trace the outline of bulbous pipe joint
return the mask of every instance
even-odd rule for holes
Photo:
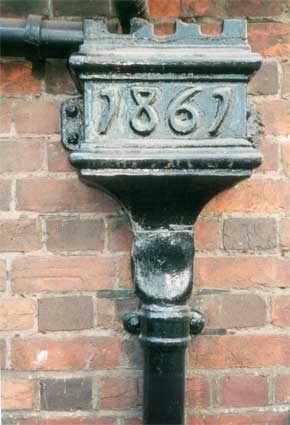
[[[135,230],[132,250],[133,270],[136,291],[143,303],[140,311],[130,313],[125,316],[124,321],[125,329],[132,334],[138,335],[144,350],[144,425],[159,424],[175,424],[182,425],[184,421],[184,390],[185,368],[185,353],[190,337],[202,331],[205,322],[199,312],[191,312],[186,302],[191,293],[193,277],[193,259],[194,255],[193,232],[186,227],[182,230],[157,229],[153,230]]]
[[[142,342],[144,342],[143,335],[147,333],[143,329],[142,324],[144,324],[144,315],[138,311],[130,312],[125,314],[123,321],[124,327],[130,334],[135,335],[139,335]],[[200,312],[194,310],[189,312],[186,308],[185,311],[185,317],[186,329],[189,325],[189,330],[188,334],[192,336],[201,333],[205,325],[205,320],[203,316]],[[166,311],[169,312],[171,311],[169,307]],[[152,308],[155,306],[150,306],[148,308]],[[189,316],[189,322],[187,319]]]

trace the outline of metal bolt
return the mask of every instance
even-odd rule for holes
[[[190,322],[190,334],[192,335],[196,335],[202,332],[203,329],[205,325],[205,321],[203,317],[200,312],[194,311],[192,313],[192,318]]]
[[[67,116],[71,118],[75,118],[76,117],[78,113],[78,109],[75,105],[71,104],[70,104],[66,107],[65,111]]]
[[[78,144],[79,138],[79,137],[78,133],[73,133],[69,135],[68,138],[68,143],[74,145]]]
[[[134,334],[136,335],[140,333],[140,328],[141,324],[140,321],[140,317],[138,313],[129,313],[125,315],[124,322],[125,329],[132,334]]]
[[[139,325],[139,317],[136,315],[132,316],[131,316],[129,320],[130,326],[135,327]]]

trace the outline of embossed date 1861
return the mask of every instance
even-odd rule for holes
[[[130,127],[137,135],[147,136],[154,132],[162,120],[174,134],[181,135],[190,135],[199,129],[200,125],[201,117],[198,105],[194,102],[197,95],[203,92],[203,88],[198,86],[184,89],[177,93],[168,103],[162,117],[162,112],[158,111],[157,103],[161,97],[160,89],[153,87],[136,86],[130,88],[130,95],[134,103],[134,107],[129,120]],[[99,92],[99,97],[102,103],[99,123],[97,131],[101,135],[105,135],[119,114],[120,108],[120,95],[117,89],[104,89]],[[214,120],[208,131],[208,137],[218,136],[227,116],[232,100],[232,89],[225,87],[213,90],[211,98],[214,103],[215,113]]]

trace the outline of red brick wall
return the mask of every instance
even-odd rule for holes
[[[121,316],[136,305],[128,265],[131,240],[126,219],[118,207],[103,194],[80,183],[75,172],[68,164],[59,136],[59,104],[76,92],[62,61],[49,61],[42,79],[32,76],[30,63],[20,60],[3,60],[1,65],[0,180],[0,346],[2,373],[2,406],[6,425],[138,425],[142,401],[142,359],[137,340],[123,331]],[[194,15],[206,32],[219,32],[221,19],[229,17],[247,17],[249,21],[249,37],[253,50],[264,55],[264,65],[249,87],[249,96],[256,103],[259,115],[259,145],[265,157],[263,164],[249,180],[219,196],[206,206],[196,226],[195,294],[191,302],[207,316],[207,327],[203,335],[193,339],[188,352],[187,395],[187,425],[286,425],[290,403],[290,88],[290,2],[286,0],[150,0],[150,11],[159,33],[171,30],[176,16],[190,21]],[[30,13],[44,13],[51,17],[94,15],[97,3],[100,15],[108,15],[110,3],[106,1],[25,0],[19,1],[3,0],[1,13],[6,16],[24,16]]]

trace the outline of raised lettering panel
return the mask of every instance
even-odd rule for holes
[[[187,82],[179,83],[165,82],[159,83],[117,82],[111,84],[109,89],[106,83],[88,82],[86,87],[88,95],[85,106],[85,121],[86,143],[120,143],[120,140],[129,140],[146,143],[155,140],[195,140],[221,138],[245,138],[246,132],[245,85],[236,83],[223,85],[218,83],[202,84]]]

